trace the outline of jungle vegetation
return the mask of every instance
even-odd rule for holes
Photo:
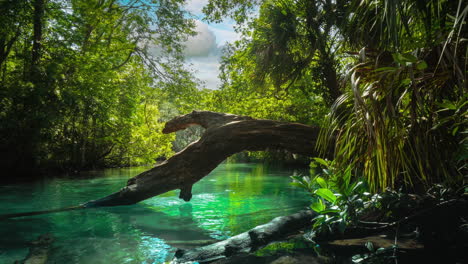
[[[179,137],[173,145],[174,137],[160,133],[164,120],[196,109],[226,112],[255,117],[317,125],[323,128],[318,149],[334,148],[334,168],[343,172],[351,167],[353,177],[363,177],[373,191],[404,186],[414,190],[425,190],[437,183],[460,185],[466,172],[467,146],[467,58],[466,19],[468,7],[462,0],[396,0],[245,1],[210,0],[204,9],[206,21],[215,23],[229,18],[235,20],[243,37],[225,49],[221,69],[222,85],[216,90],[205,90],[184,66],[183,41],[194,32],[194,23],[182,0],[154,1],[131,0],[127,1],[106,0],[90,1],[27,0],[23,1],[3,0],[0,4],[1,21],[0,38],[0,164],[14,175],[27,175],[39,171],[77,171],[91,168],[153,164],[156,159],[170,156],[182,146],[181,141],[190,141],[190,134]]]

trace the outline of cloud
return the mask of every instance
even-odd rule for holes
[[[188,59],[187,63],[190,63],[190,67],[195,71],[195,76],[204,83],[204,87],[210,89],[217,89],[221,82],[218,77],[219,73],[219,56],[212,55],[205,57],[199,57]]]
[[[230,22],[225,22],[217,24],[211,24],[209,25],[199,20],[195,20],[195,22],[197,35],[189,37],[187,41],[184,43],[186,47],[184,51],[188,65],[194,72],[195,77],[204,83],[204,87],[210,89],[217,89],[221,82],[218,77],[219,73],[220,59],[222,55],[222,50],[225,45],[234,41],[240,39],[240,35],[233,30],[233,24]]]
[[[186,4],[186,10],[190,12],[195,15],[202,15],[202,10],[204,6],[208,3],[208,0],[188,0]]]
[[[241,34],[237,32],[235,32],[234,27],[235,23],[232,19],[228,19],[220,23],[212,24],[208,25],[208,28],[214,33],[217,38],[218,42],[218,45],[223,45],[227,42],[232,43],[237,40],[241,40]]]
[[[217,89],[221,81],[218,79],[222,46],[218,46],[216,33],[213,31],[220,31],[198,20],[195,21],[197,35],[189,37],[187,41],[184,43],[186,47],[184,51],[189,67],[194,70],[194,74],[198,79],[204,83],[204,87],[210,89]]]
[[[208,4],[208,0],[188,0],[185,6],[186,10],[192,13],[196,19],[195,23],[197,35],[189,37],[185,43],[185,48],[184,52],[187,66],[191,68],[194,72],[194,76],[204,83],[204,87],[210,89],[217,89],[221,82],[218,77],[219,73],[220,59],[222,55],[222,49],[227,43],[231,43],[240,39],[240,35],[234,31],[235,20],[227,19],[220,23],[212,24],[207,24],[201,21],[205,16],[202,11],[203,7]]]
[[[196,26],[195,31],[198,33],[194,36],[190,36],[185,43],[185,48],[184,52],[187,57],[201,57],[208,56],[212,54],[217,54],[218,48],[216,41],[216,36],[214,32],[208,27],[208,25],[198,20],[195,20],[195,24]]]

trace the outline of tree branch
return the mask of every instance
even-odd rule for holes
[[[189,114],[177,117],[166,123],[163,133],[171,133],[195,125],[199,125],[207,129],[199,140],[190,144],[183,150],[164,162],[150,170],[142,173],[129,180],[126,186],[119,191],[106,197],[84,204],[85,207],[111,206],[132,204],[151,197],[176,189],[182,189],[181,198],[187,201],[191,199],[191,186],[208,174],[229,156],[245,150],[256,151],[272,149],[283,149],[295,153],[310,156],[316,155],[315,144],[320,128],[294,123],[290,123],[267,120],[260,120],[249,117],[205,111],[194,111]]]
[[[127,185],[117,192],[103,198],[87,202],[78,206],[67,208],[43,211],[0,215],[0,219],[25,216],[95,207],[129,205],[172,190],[181,189],[179,198],[189,201],[192,196],[192,185],[207,175],[229,156],[245,150],[256,151],[275,149],[281,149],[308,156],[316,156],[315,143],[319,133],[319,128],[296,123],[291,123],[268,120],[261,120],[243,116],[205,111],[194,111],[189,114],[177,117],[166,123],[163,133],[171,133],[195,125],[199,125],[207,129],[199,140],[190,144],[184,149],[159,165],[128,180]]]

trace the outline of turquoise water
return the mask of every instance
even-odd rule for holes
[[[12,263],[16,260],[24,259],[28,253],[31,242],[44,233],[51,233],[55,239],[49,250],[47,263],[164,263],[172,258],[176,248],[190,248],[221,240],[245,231],[257,225],[265,223],[277,216],[289,214],[304,208],[309,204],[307,193],[289,185],[291,175],[306,172],[268,167],[262,164],[223,163],[206,177],[194,185],[192,201],[186,202],[178,198],[178,191],[172,191],[139,203],[135,205],[64,212],[45,215],[0,221],[0,263]],[[0,186],[0,214],[59,208],[78,204],[107,195],[121,188],[127,180],[148,168],[139,167],[127,169],[111,169],[89,173],[79,179],[50,179],[31,184]]]

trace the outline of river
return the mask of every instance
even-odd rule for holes
[[[31,241],[43,234],[50,233],[55,239],[49,251],[48,263],[164,263],[172,258],[176,248],[189,248],[227,238],[269,221],[276,216],[286,215],[307,207],[309,200],[306,192],[290,185],[290,175],[309,173],[305,170],[297,170],[268,166],[256,163],[223,163],[193,187],[193,199],[188,203],[178,198],[178,191],[173,191],[141,202],[135,205],[64,212],[38,216],[6,220],[0,222],[0,263],[13,263],[24,258],[28,253]],[[51,209],[75,205],[110,194],[125,186],[126,180],[149,168],[139,167],[137,168],[111,169],[86,173],[78,178],[52,178],[28,184],[0,186],[0,202],[1,214]]]

